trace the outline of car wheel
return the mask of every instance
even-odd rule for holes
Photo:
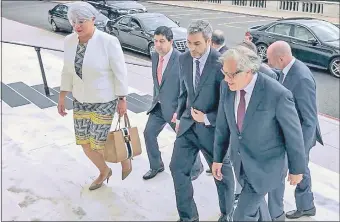
[[[265,44],[261,43],[257,45],[258,56],[260,57],[263,62],[267,60],[267,50],[268,46]]]
[[[152,55],[155,51],[154,45],[155,44],[151,43],[148,48],[150,57],[152,56]]]
[[[337,57],[333,59],[332,60],[329,65],[329,69],[331,74],[336,77],[339,78],[340,78],[340,57]]]
[[[54,21],[52,19],[51,24],[52,30],[55,32],[59,31],[59,29]]]

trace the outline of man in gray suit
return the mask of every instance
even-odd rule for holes
[[[227,51],[221,58],[226,82],[221,83],[221,94],[216,125],[214,151],[214,162],[212,166],[213,175],[218,180],[223,180],[226,176],[223,171],[222,161],[230,146],[230,157],[234,167],[236,177],[243,188],[239,197],[238,204],[233,217],[234,221],[270,221],[271,217],[265,199],[265,195],[272,190],[280,186],[283,169],[285,165],[285,157],[287,152],[289,167],[289,180],[292,186],[298,184],[302,179],[302,175],[305,171],[305,157],[302,131],[291,92],[284,87],[275,80],[259,72],[261,62],[259,57],[254,52],[243,46],[238,46]]]
[[[180,217],[180,221],[198,221],[199,217],[196,205],[193,196],[194,191],[190,177],[190,172],[199,152],[202,152],[210,168],[212,163],[214,136],[218,106],[220,84],[223,77],[221,70],[221,64],[217,61],[221,54],[214,49],[210,47],[212,28],[208,22],[203,20],[198,20],[191,23],[188,29],[187,42],[189,51],[184,53],[180,56],[181,92],[180,92],[176,127],[178,132],[170,165],[170,169],[172,174],[175,190],[177,209]],[[234,179],[232,169],[229,161],[225,161],[224,172],[226,176],[222,181],[215,180],[217,188],[221,215],[218,221],[228,221],[228,218],[233,209],[234,193]]]
[[[277,41],[268,47],[267,54],[268,62],[271,67],[281,70],[279,81],[285,87],[292,92],[302,129],[303,134],[306,159],[305,172],[303,176],[303,180],[297,186],[295,190],[295,196],[297,209],[286,213],[286,217],[289,219],[296,219],[305,216],[314,216],[316,213],[313,194],[311,188],[311,178],[308,166],[310,150],[316,145],[316,141],[323,145],[317,113],[316,98],[316,85],[313,75],[307,66],[302,62],[293,57],[289,44],[283,41]],[[283,207],[284,183],[282,185],[275,193],[276,199],[280,201]]]
[[[160,172],[164,171],[164,167],[157,140],[158,135],[162,131],[166,124],[169,124],[175,130],[176,115],[176,111],[178,103],[178,98],[180,90],[179,65],[179,60],[180,52],[172,47],[173,41],[173,34],[171,29],[165,26],[160,26],[155,30],[154,37],[155,52],[152,56],[152,73],[154,85],[153,90],[153,101],[151,107],[147,112],[149,116],[144,133],[145,142],[150,165],[150,169],[143,177],[145,180],[153,178]],[[193,180],[197,178],[202,173],[204,169],[199,156],[198,155],[191,174]]]

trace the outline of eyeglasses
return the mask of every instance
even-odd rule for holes
[[[78,20],[76,21],[70,21],[70,22],[72,26],[79,25],[81,26],[88,21],[90,20]]]
[[[233,73],[229,73],[225,72],[222,68],[221,71],[221,72],[230,79],[234,79],[236,75],[242,72],[244,71],[239,70]]]

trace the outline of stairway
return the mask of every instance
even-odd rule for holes
[[[44,109],[55,106],[57,105],[60,91],[60,87],[49,88],[50,96],[45,96],[44,85],[42,84],[30,86],[22,82],[16,82],[7,84],[1,83],[2,92],[1,99],[12,108],[23,106],[29,104],[33,104],[40,108],[40,109]],[[136,93],[130,93],[127,97],[128,109],[135,113],[141,113],[147,111],[151,106],[152,100],[152,96],[146,95],[141,96]],[[65,101],[65,105],[67,110],[72,110],[73,105],[72,104],[73,98],[72,93],[68,93]]]

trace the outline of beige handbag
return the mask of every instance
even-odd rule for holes
[[[119,117],[116,127],[114,131],[109,132],[105,145],[104,154],[105,161],[113,163],[118,163],[128,159],[132,159],[132,158],[141,154],[142,152],[140,139],[137,127],[131,127],[129,119],[126,113],[124,119],[125,127],[121,128],[120,125],[121,117]]]

